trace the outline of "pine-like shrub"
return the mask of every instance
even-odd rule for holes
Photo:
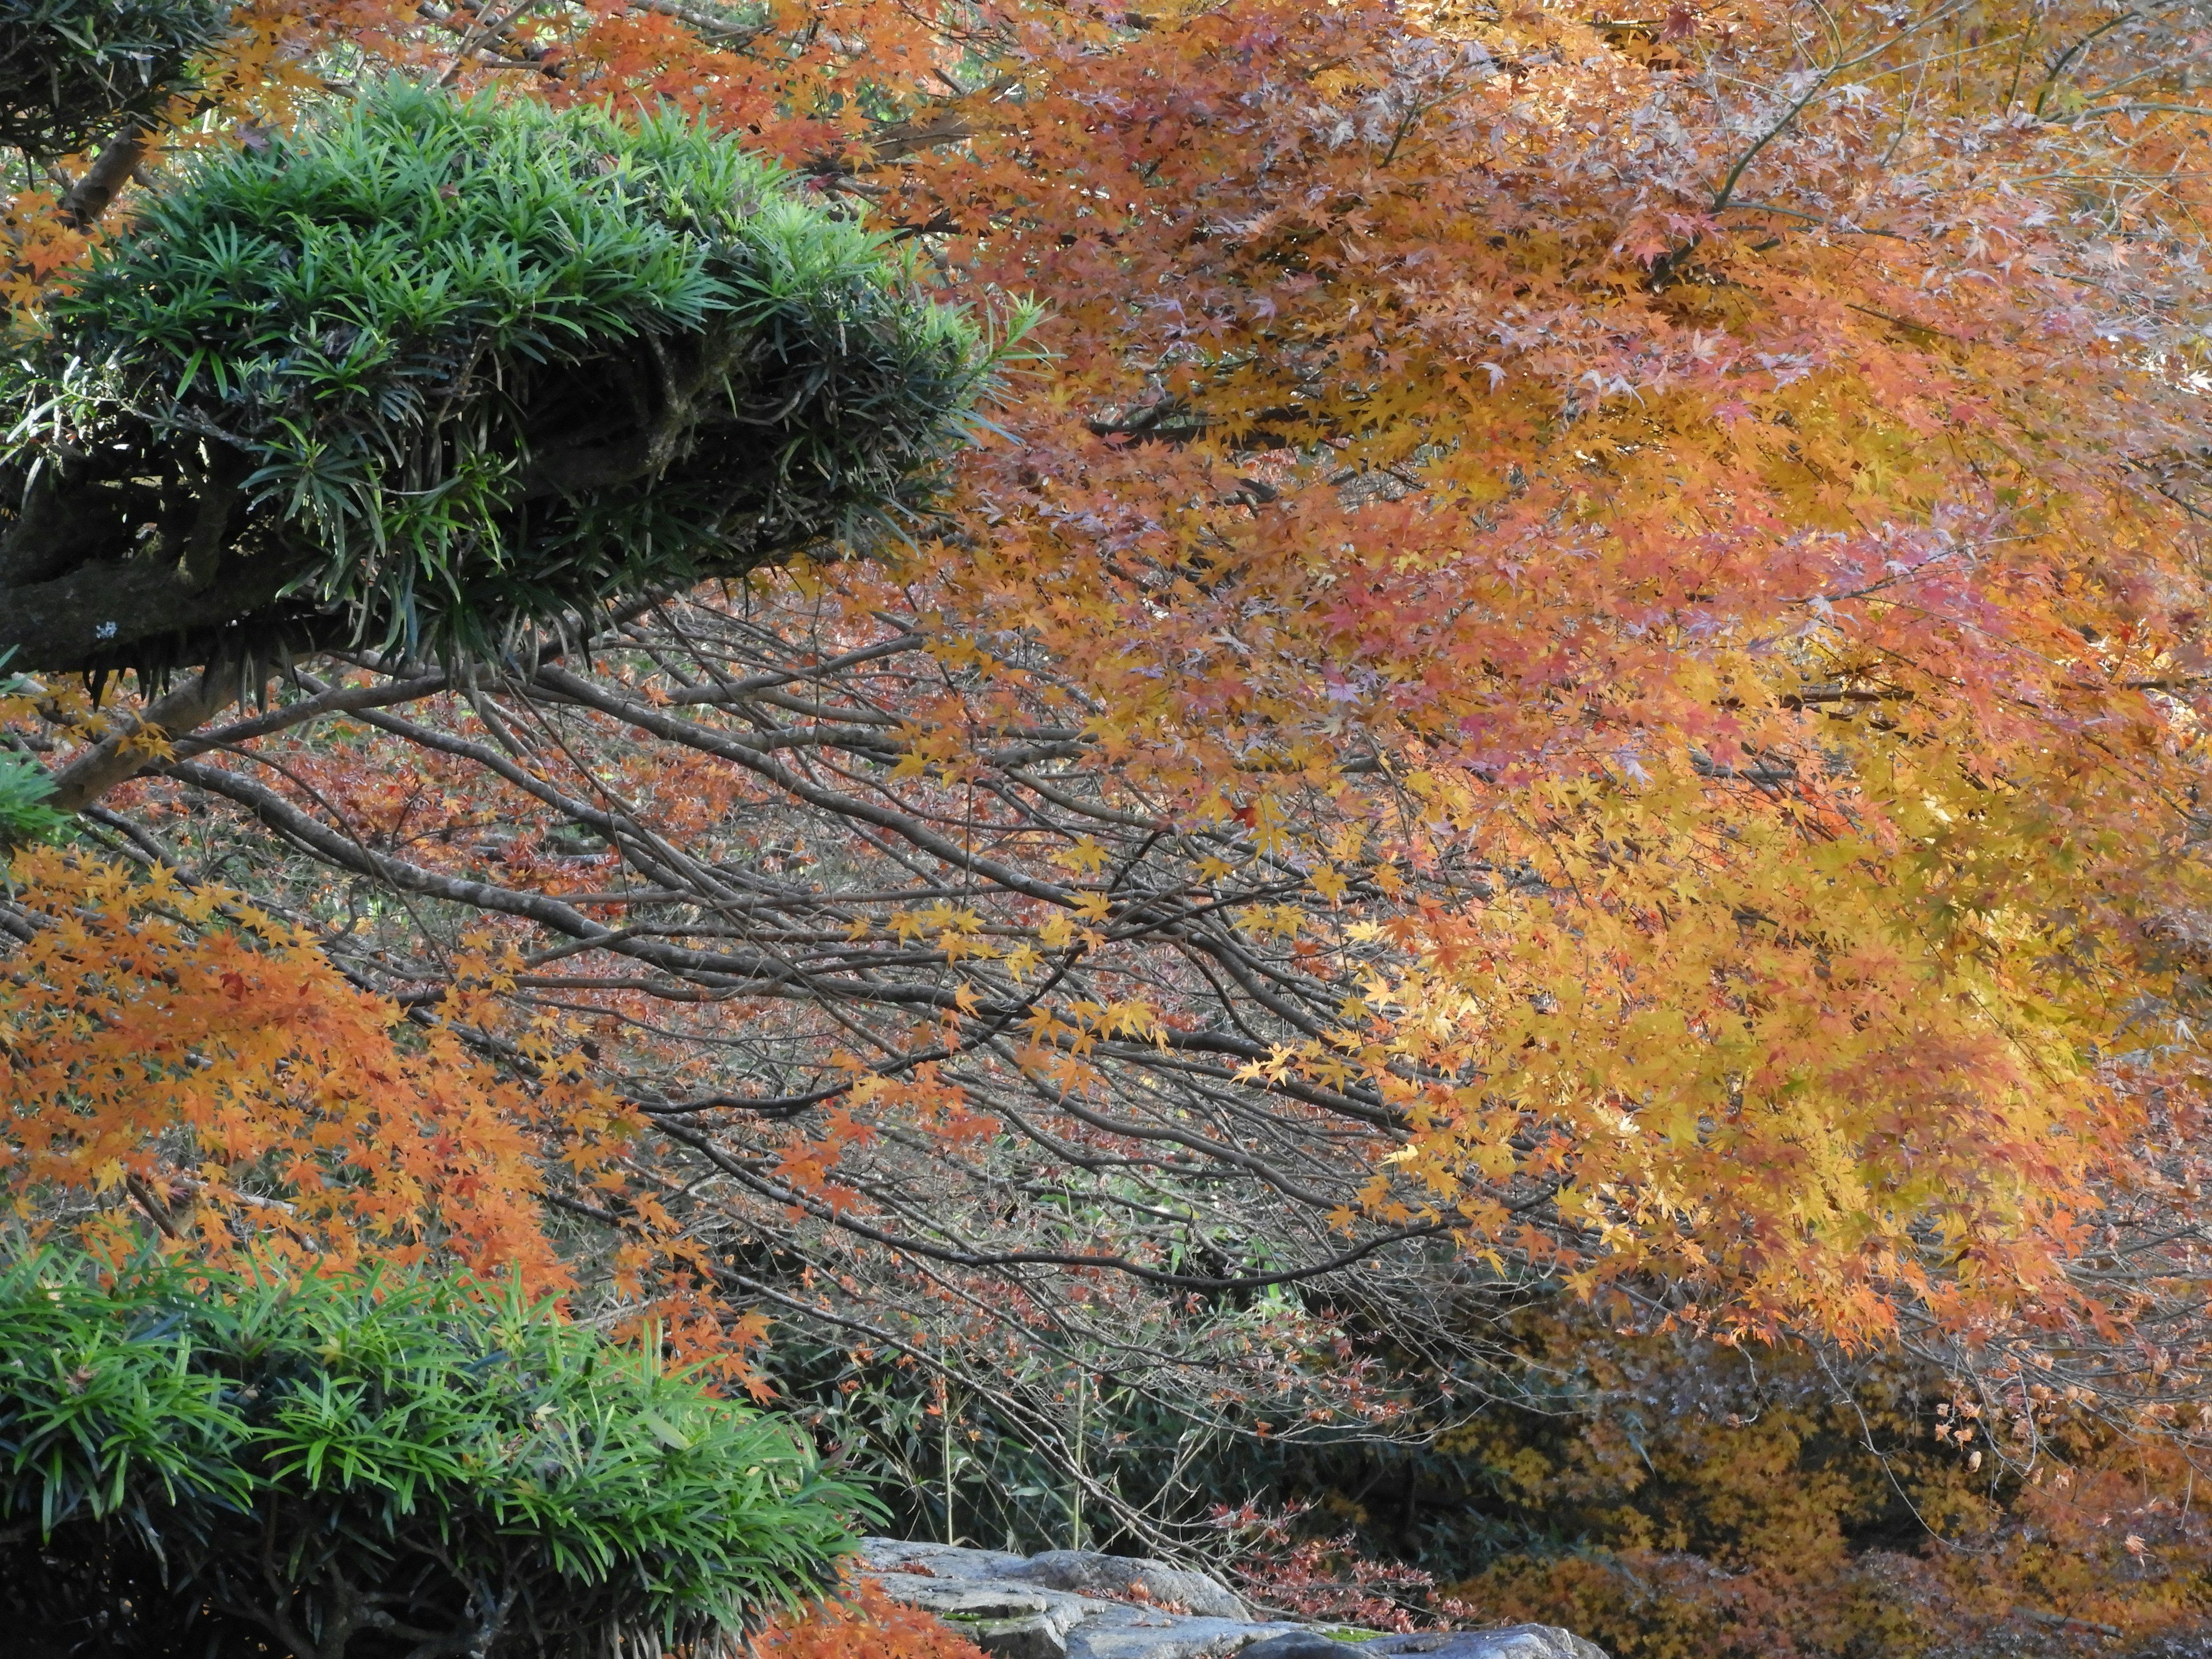
[[[744,1632],[834,1589],[860,1495],[827,1476],[811,1446],[777,1420],[717,1398],[650,1352],[617,1347],[543,1306],[455,1279],[384,1274],[285,1282],[143,1265],[109,1285],[51,1255],[0,1271],[0,1610],[21,1651],[150,1659],[271,1652],[309,1659],[387,1659],[441,1653],[496,1659],[577,1659],[728,1650]]]
[[[18,844],[46,839],[60,832],[69,821],[48,804],[55,790],[48,772],[29,754],[0,748],[0,851]],[[0,672],[0,698],[17,694],[23,684],[20,678]],[[0,670],[4,670],[9,653],[0,651]]]
[[[129,119],[150,118],[179,89],[191,59],[215,40],[231,9],[228,0],[0,0],[0,143],[41,159],[83,150]]]
[[[191,159],[46,313],[46,332],[0,383],[15,436],[0,466],[0,589],[151,561],[179,574],[178,593],[86,615],[84,640],[25,653],[30,668],[149,659],[196,609],[239,628],[473,654],[501,650],[514,629],[704,578],[738,574],[800,549],[868,544],[899,530],[925,502],[1002,360],[969,315],[928,299],[900,256],[724,137],[672,113],[629,123],[607,113],[386,82],[292,134]]]

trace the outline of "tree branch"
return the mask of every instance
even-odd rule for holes
[[[72,185],[58,206],[60,217],[78,231],[88,230],[98,222],[117,195],[149,155],[153,129],[149,124],[133,120],[109,137],[88,170]]]
[[[149,735],[165,736],[197,728],[240,696],[243,670],[237,663],[212,663],[191,683],[172,690],[65,764],[53,775],[54,793],[50,804],[57,811],[81,812],[110,790],[145,769],[158,757],[139,740]]]

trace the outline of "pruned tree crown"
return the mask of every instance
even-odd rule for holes
[[[48,310],[46,331],[0,378],[14,434],[0,470],[0,639],[34,669],[204,660],[283,635],[468,654],[499,652],[519,626],[592,611],[629,595],[744,572],[804,548],[876,542],[920,509],[1006,358],[969,313],[933,301],[883,240],[801,199],[777,171],[699,124],[669,113],[639,120],[389,82],[291,134],[197,158]]]

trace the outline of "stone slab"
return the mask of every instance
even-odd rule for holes
[[[1530,1624],[1481,1632],[1426,1632],[1380,1638],[1359,1644],[1360,1652],[1402,1656],[1420,1656],[1422,1659],[1609,1659],[1602,1648],[1559,1627]]]
[[[1011,1579],[1090,1596],[1142,1601],[1202,1618],[1253,1623],[1243,1601],[1212,1576],[1146,1559],[1113,1556],[1091,1551],[1060,1550],[1042,1553],[1004,1572]]]
[[[1034,1556],[924,1542],[863,1539],[861,1558],[892,1600],[933,1613],[968,1635],[994,1659],[1605,1659],[1604,1650],[1565,1630],[1532,1624],[1486,1632],[1425,1632],[1343,1644],[1304,1624],[1254,1618],[1238,1597],[1210,1575],[1154,1561],[1074,1551],[1048,1552]]]

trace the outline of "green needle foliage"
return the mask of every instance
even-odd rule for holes
[[[47,805],[54,788],[47,771],[30,757],[0,750],[0,854],[9,847],[53,837],[66,829],[70,819]],[[16,694],[23,685],[21,678],[0,673],[0,697]],[[0,668],[4,668],[9,653],[0,651]]]
[[[65,829],[70,820],[46,804],[54,790],[47,773],[33,760],[0,752],[0,853],[9,847],[50,838]]]
[[[305,617],[385,647],[495,654],[515,630],[704,578],[739,574],[800,549],[867,545],[899,531],[929,499],[940,465],[969,434],[1007,352],[963,312],[933,302],[883,240],[802,199],[791,182],[727,140],[672,113],[627,123],[606,113],[386,83],[292,135],[194,160],[48,313],[49,332],[0,389],[16,434],[0,467],[0,502],[23,501],[0,544],[0,578],[53,577],[87,560],[155,559],[173,565],[193,593],[229,583],[264,618]],[[129,619],[102,635],[130,655]]]
[[[216,39],[231,9],[228,0],[0,0],[0,143],[41,158],[81,152],[129,119],[150,118],[179,89],[187,63]]]
[[[783,1424],[709,1395],[694,1378],[564,1321],[550,1307],[447,1279],[374,1274],[283,1283],[143,1263],[103,1287],[82,1267],[50,1254],[0,1271],[0,1605],[27,1651],[158,1658],[289,1651],[300,1659],[392,1659],[428,1653],[542,1659],[725,1652],[764,1616],[831,1591],[863,1496],[827,1476],[811,1446]]]

